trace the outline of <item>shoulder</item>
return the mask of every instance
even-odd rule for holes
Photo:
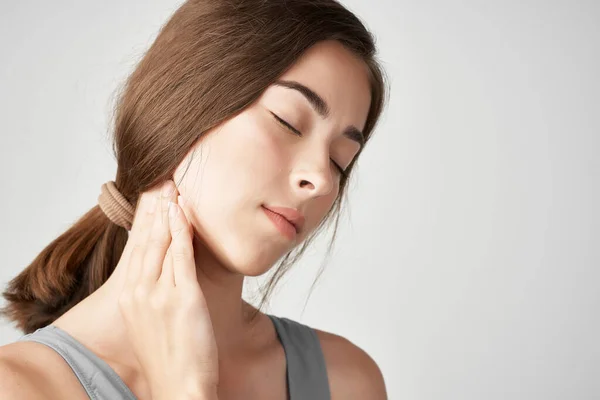
[[[331,333],[313,328],[317,334],[322,348],[327,368],[328,376],[332,398],[345,399],[360,399],[387,400],[387,395],[383,375],[378,365],[368,353],[344,337]]]
[[[18,341],[0,347],[0,398],[21,399],[84,399],[88,397],[78,379],[72,372],[71,368],[58,353],[46,345],[32,341]]]
[[[39,377],[36,373],[36,367],[28,362],[27,347],[20,343],[12,343],[0,347],[0,391],[2,398],[19,399],[48,399],[47,385],[44,384],[44,380]]]

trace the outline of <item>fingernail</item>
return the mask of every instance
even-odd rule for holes
[[[168,207],[169,218],[173,220],[176,216],[178,211],[178,209],[174,203],[170,201],[169,200]]]

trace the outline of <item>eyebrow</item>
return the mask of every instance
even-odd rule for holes
[[[321,117],[325,119],[329,117],[331,112],[330,108],[324,99],[310,88],[296,81],[284,80],[277,80],[274,85],[296,90],[302,94],[306,98],[313,108]],[[352,125],[350,125],[344,130],[343,135],[348,138],[360,144],[361,150],[365,141],[363,133],[359,129]]]

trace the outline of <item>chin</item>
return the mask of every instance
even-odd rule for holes
[[[221,266],[231,272],[246,276],[256,277],[260,276],[269,271],[283,254],[279,254],[277,246],[267,245],[250,247],[248,241],[236,241],[230,242],[217,241],[218,243],[205,246]]]
[[[234,222],[213,218],[209,215],[203,220],[204,224],[193,223],[198,239],[202,240],[202,246],[193,246],[205,255],[200,255],[200,260],[205,256],[213,258],[222,266],[230,272],[246,276],[257,277],[266,273],[289,251],[291,242],[282,239],[270,224],[271,224],[260,209],[256,214],[256,219],[236,227]]]
[[[269,271],[276,263],[277,259],[273,259],[273,249],[271,249],[271,254],[269,255],[258,256],[258,253],[251,254],[245,253],[230,254],[224,265],[228,269],[233,272],[246,276],[253,277],[257,277],[262,275]]]

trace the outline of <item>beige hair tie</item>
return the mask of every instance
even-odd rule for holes
[[[134,208],[117,189],[114,181],[110,181],[103,184],[101,188],[101,193],[98,198],[98,204],[101,209],[112,222],[130,231],[132,226],[134,215]]]

